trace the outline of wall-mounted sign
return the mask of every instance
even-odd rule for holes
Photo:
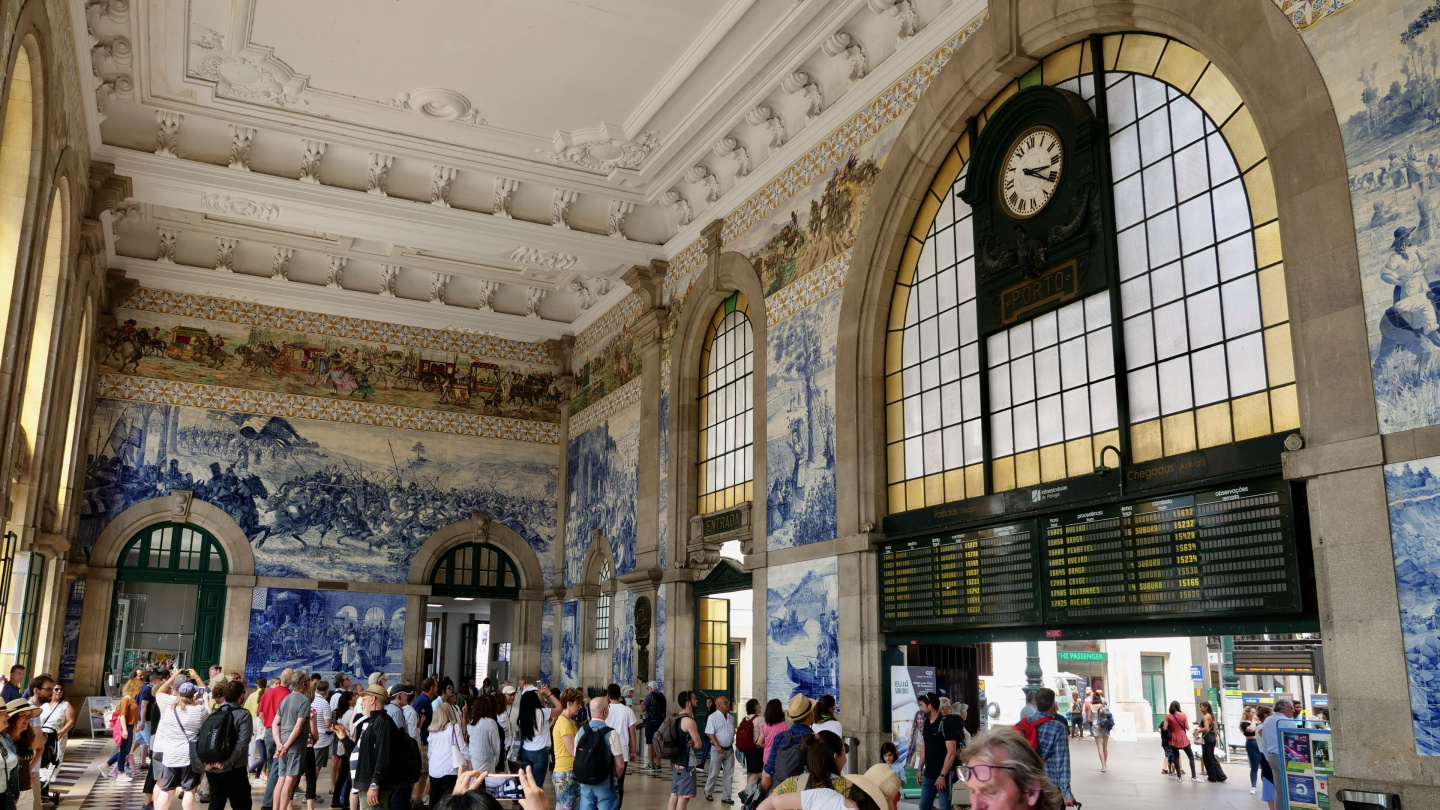
[[[1057,652],[1057,660],[1062,661],[1083,661],[1106,662],[1108,657],[1106,652],[1076,651],[1070,651],[1062,650]]]
[[[740,529],[743,525],[743,519],[742,510],[737,508],[723,512],[708,515],[703,518],[702,534],[707,537]]]
[[[1235,672],[1239,674],[1266,675],[1313,675],[1315,671],[1313,653],[1309,650],[1287,651],[1258,651],[1236,650],[1235,655]]]

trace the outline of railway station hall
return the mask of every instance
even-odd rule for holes
[[[1060,810],[1440,810],[1440,221],[1440,0],[5,0],[0,3],[0,810]]]

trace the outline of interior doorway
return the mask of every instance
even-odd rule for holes
[[[130,540],[120,553],[113,600],[106,663],[107,672],[118,675],[144,667],[189,667],[203,672],[218,661],[226,599],[225,580],[229,564],[219,542],[206,531],[188,524],[164,523],[147,527]],[[302,637],[302,630],[295,625],[276,628],[270,638],[278,644],[293,635],[297,644]]]
[[[725,549],[721,561],[706,579],[696,584],[696,690],[701,693],[696,717],[701,723],[707,711],[705,698],[729,698],[731,712],[742,714],[746,701],[753,697],[765,698],[754,694],[754,668],[752,635],[754,618],[751,576],[740,569]],[[733,553],[739,554],[738,543]]]
[[[432,593],[426,604],[426,642],[423,675],[450,679],[459,689],[471,685],[480,688],[487,677],[497,681],[509,678],[510,649],[515,639],[516,603],[521,588],[516,564],[501,548],[485,543],[468,542],[452,548],[441,557],[432,570],[430,578]]]
[[[1165,684],[1165,657],[1157,655],[1143,655],[1139,658],[1141,662],[1141,677],[1142,693],[1151,710],[1153,728],[1158,728],[1168,709],[1167,695]]]

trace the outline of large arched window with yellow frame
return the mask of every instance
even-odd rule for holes
[[[0,134],[0,340],[5,334],[19,270],[20,243],[31,193],[32,170],[36,164],[37,148],[34,137],[36,117],[36,88],[38,84],[32,71],[31,54],[36,50],[34,40],[27,37],[15,50],[15,60],[9,80],[4,106],[3,130]]]
[[[750,501],[753,496],[752,448],[753,444],[753,336],[746,297],[736,290],[718,306],[708,327],[701,354],[698,401],[700,421],[698,440],[698,514],[705,514]]]
[[[1133,32],[1102,37],[1104,99],[1097,99],[1092,42],[1080,42],[1059,51],[1003,90],[976,119],[976,133],[1004,102],[1024,87],[1042,83],[1073,91],[1107,117],[1119,263],[1115,294],[1102,292],[993,334],[979,335],[976,314],[975,252],[970,209],[956,194],[964,185],[971,134],[962,135],[946,157],[915,220],[897,278],[887,335],[886,386],[889,508],[893,513],[1091,473],[1106,446],[1126,447],[1131,461],[1145,461],[1294,429],[1299,422],[1275,194],[1269,162],[1254,122],[1238,93],[1217,67],[1190,46],[1166,37]]]

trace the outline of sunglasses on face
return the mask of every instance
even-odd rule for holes
[[[968,774],[973,777],[979,782],[984,783],[991,781],[996,770],[1002,770],[1013,771],[1017,769],[1013,766],[1001,766],[978,762],[967,765]]]

